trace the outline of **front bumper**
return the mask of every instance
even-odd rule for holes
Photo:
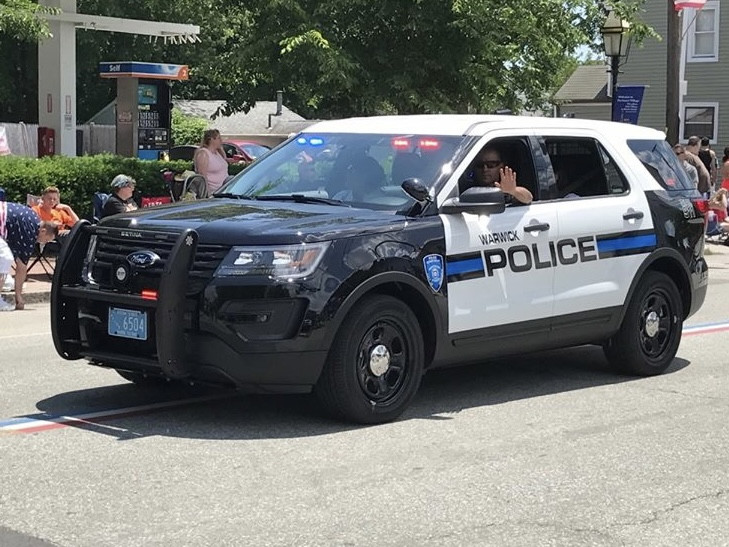
[[[245,391],[262,392],[306,392],[317,381],[327,354],[314,337],[298,336],[306,306],[298,299],[283,299],[264,305],[244,299],[234,299],[236,287],[211,287],[194,295],[187,294],[188,274],[195,255],[198,239],[195,230],[187,230],[176,237],[158,282],[156,299],[117,290],[103,290],[83,282],[84,262],[94,228],[82,221],[72,230],[67,244],[58,259],[51,296],[52,335],[57,352],[68,360],[85,358],[97,365],[178,379],[234,386]],[[144,312],[148,318],[148,335],[146,341],[122,338],[108,334],[108,311],[110,306]],[[209,294],[229,298],[213,306],[205,295]],[[261,325],[261,316],[267,321],[264,329]]]

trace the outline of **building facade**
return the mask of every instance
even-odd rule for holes
[[[683,94],[680,99],[679,114],[681,121],[679,129],[679,141],[684,142],[693,135],[710,137],[712,146],[720,151],[729,144],[729,4],[720,9],[720,0],[708,0],[702,9],[682,9],[682,47],[681,72],[685,83],[682,87]],[[662,39],[647,38],[641,46],[634,46],[626,62],[621,68],[619,84],[647,85],[644,96],[638,124],[662,130],[666,130],[666,72],[668,48],[666,43],[667,25],[667,0],[646,0],[642,20],[655,29]]]

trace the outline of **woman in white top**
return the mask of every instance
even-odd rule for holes
[[[222,147],[222,139],[220,133],[217,129],[211,129],[204,132],[202,145],[196,151],[193,159],[195,171],[204,176],[207,184],[208,195],[212,194],[220,188],[228,176],[228,164],[225,158],[225,153]]]

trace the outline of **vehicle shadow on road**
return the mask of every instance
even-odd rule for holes
[[[616,373],[609,365],[599,346],[581,346],[573,348],[562,349],[494,360],[487,363],[432,371],[424,379],[415,405],[406,413],[406,417],[449,419],[448,414],[475,407],[497,405],[520,400],[615,384],[645,381],[647,378]],[[664,374],[676,373],[690,364],[687,360],[676,358]]]
[[[67,426],[112,436],[122,440],[153,436],[166,436],[223,440],[245,440],[304,437],[331,434],[363,427],[332,420],[323,413],[311,395],[245,395],[208,388],[186,388],[182,386],[139,387],[129,383],[115,385],[67,392],[39,401],[36,406],[43,414],[28,417],[38,419],[49,419],[60,416],[71,416],[111,409],[127,409],[164,402],[183,401],[179,406],[135,412],[72,423]],[[485,407],[572,391],[622,383],[648,381],[644,378],[615,374],[609,367],[599,347],[583,346],[490,361],[478,364],[433,371],[426,375],[416,398],[399,421],[426,419],[449,420],[465,409]],[[685,359],[675,359],[665,374],[676,373],[690,364]],[[195,402],[195,398],[213,398]]]

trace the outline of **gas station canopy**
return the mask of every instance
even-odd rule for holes
[[[49,21],[56,21],[64,23],[72,23],[74,27],[82,29],[124,33],[162,37],[169,40],[173,43],[187,43],[200,42],[199,33],[199,26],[195,25],[120,18],[84,14],[72,12],[63,12],[57,15],[45,15]]]
[[[151,79],[155,79],[176,80],[180,81],[188,79],[188,65],[183,65],[127,61],[119,62],[103,62],[99,64],[99,70],[101,78],[110,78],[131,77]]]

